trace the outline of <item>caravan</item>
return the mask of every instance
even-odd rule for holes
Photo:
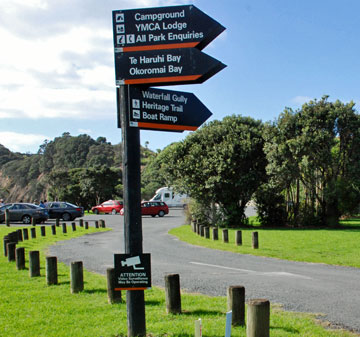
[[[169,207],[179,207],[186,208],[189,201],[189,199],[188,195],[184,194],[178,194],[174,192],[171,188],[166,187],[162,187],[156,191],[154,197],[149,201],[162,201],[166,203]]]

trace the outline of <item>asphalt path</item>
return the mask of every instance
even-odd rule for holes
[[[164,276],[169,273],[180,273],[181,288],[186,291],[214,296],[226,296],[227,288],[232,285],[245,285],[247,299],[256,298],[267,298],[273,303],[281,304],[287,310],[322,314],[321,318],[327,320],[334,326],[342,327],[360,333],[360,269],[319,264],[286,261],[277,259],[238,254],[204,248],[187,244],[168,234],[169,230],[184,223],[183,211],[172,209],[168,215],[162,218],[142,217],[144,253],[151,253],[152,284],[157,286],[164,287]],[[68,264],[72,261],[83,261],[85,269],[105,275],[107,267],[114,267],[114,253],[124,253],[123,217],[118,215],[96,215],[85,217],[86,221],[104,219],[112,231],[88,235],[78,238],[58,243],[50,248],[50,254],[57,256],[59,260]]]

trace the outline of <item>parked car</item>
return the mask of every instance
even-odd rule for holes
[[[95,206],[91,208],[92,212],[96,214],[105,213],[113,214],[120,213],[120,212],[123,207],[123,201],[117,200],[108,200],[99,205]]]
[[[141,203],[141,215],[150,215],[154,218],[157,214],[159,217],[163,217],[164,215],[169,213],[169,209],[166,203],[161,201],[145,201]],[[124,215],[124,209],[120,210],[120,215]]]
[[[45,221],[49,218],[49,214],[47,210],[38,206],[34,204],[28,203],[10,203],[0,207],[0,223],[5,222],[5,210],[9,208],[10,220],[12,222],[18,222],[16,221],[22,222],[25,224],[31,224],[34,217],[36,223],[40,223]]]
[[[83,207],[77,206],[72,204],[68,202],[55,201],[53,202],[49,202],[45,203],[45,206],[48,211],[50,219],[54,219],[58,218],[66,221],[71,221],[78,217],[80,217],[84,216],[84,211]]]

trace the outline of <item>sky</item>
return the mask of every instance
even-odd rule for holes
[[[45,139],[50,141],[66,132],[74,136],[85,133],[95,139],[101,136],[113,144],[121,143],[121,130],[117,128],[115,75],[112,24],[112,10],[192,4],[223,25],[227,29],[202,51],[228,65],[225,69],[201,84],[168,86],[164,89],[192,92],[202,101],[213,114],[209,120],[220,120],[231,114],[246,116],[265,121],[274,121],[286,107],[299,109],[303,103],[329,95],[331,101],[340,100],[344,102],[354,101],[358,112],[360,101],[360,63],[359,48],[360,24],[359,20],[360,0],[196,0],[190,1],[150,0],[0,0],[0,143],[13,151],[24,153],[36,153]],[[141,130],[141,145],[147,144],[151,150],[162,149],[171,143],[185,138],[190,132],[179,133]]]

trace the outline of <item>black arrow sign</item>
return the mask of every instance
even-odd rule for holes
[[[150,50],[138,52],[118,53],[115,54],[116,85],[129,84],[149,84],[164,85],[179,84],[202,83],[227,66],[195,48],[180,48],[182,49],[158,50]]]
[[[160,49],[183,48],[195,47],[201,50],[226,29],[223,26],[194,6],[192,5],[181,6],[161,7],[113,11],[113,31],[115,52],[125,52],[154,49]]]
[[[206,121],[212,114],[200,100],[192,93],[160,89],[147,88],[138,86],[129,86],[129,96],[130,126],[145,129],[151,129],[171,131],[182,131],[187,130],[194,131]]]

